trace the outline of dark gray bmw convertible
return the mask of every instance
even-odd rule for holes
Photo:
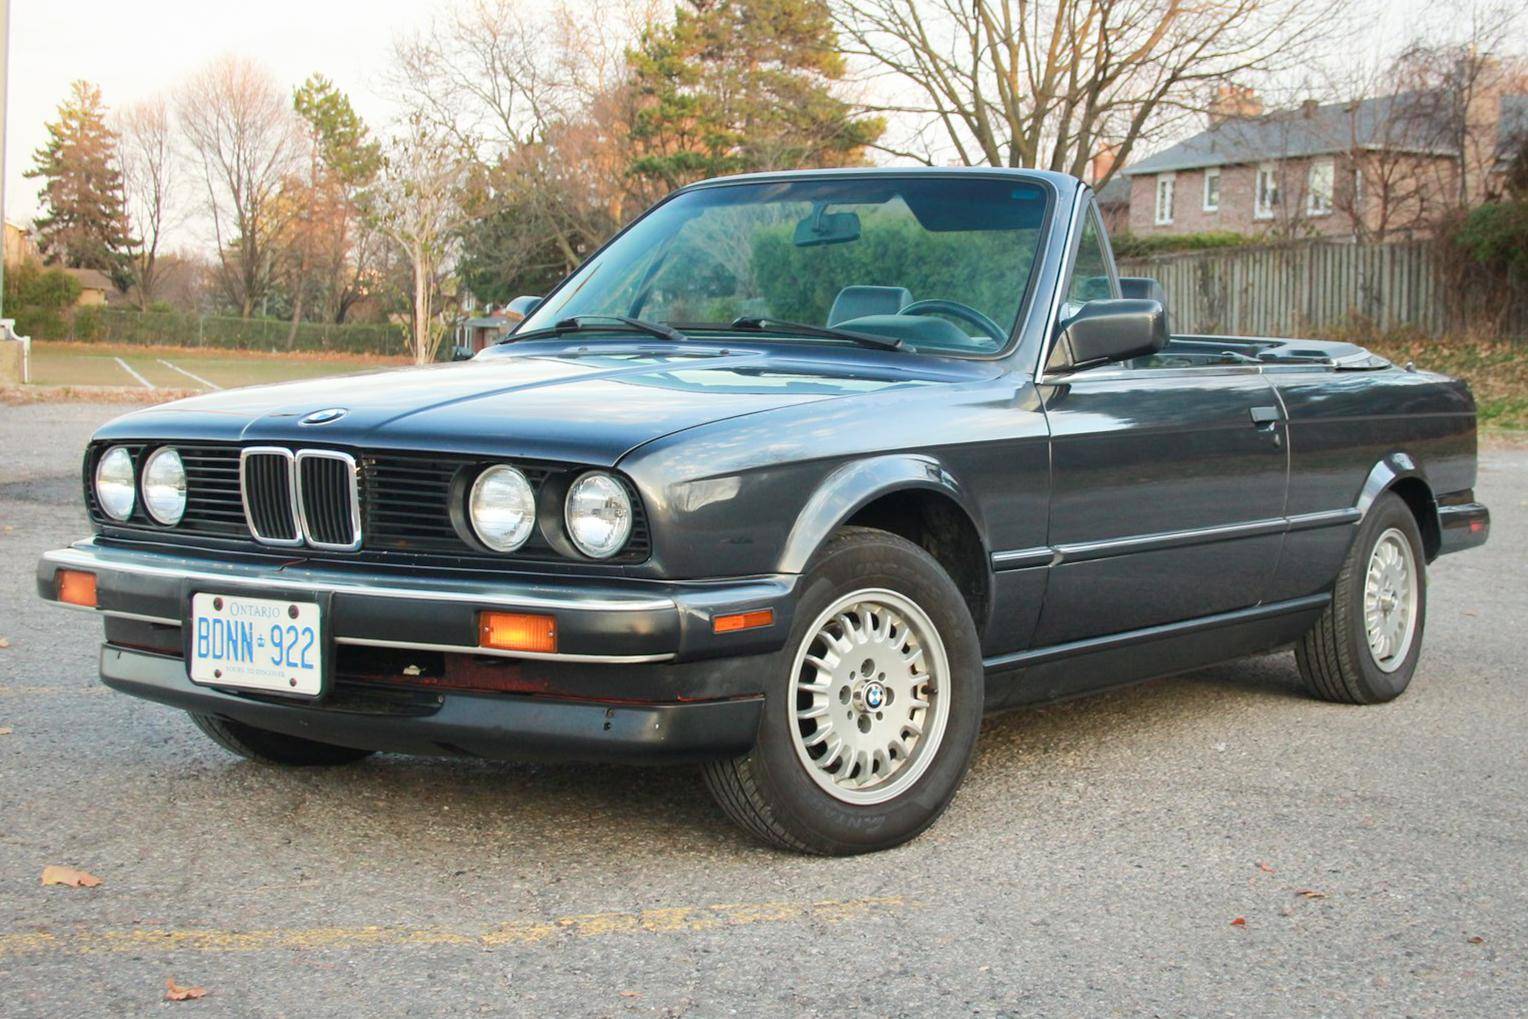
[[[761,839],[798,850],[844,854],[894,846],[924,831],[948,805],[969,766],[982,712],[1047,701],[1291,645],[1313,695],[1353,705],[1389,701],[1411,682],[1423,645],[1429,561],[1485,541],[1490,518],[1475,496],[1476,411],[1463,383],[1387,362],[1352,344],[1170,334],[1160,286],[1118,276],[1090,188],[1065,175],[1007,170],[853,170],[725,178],[679,190],[626,229],[541,300],[512,335],[465,363],[217,393],[132,413],[101,428],[84,454],[84,493],[95,535],[41,559],[39,594],[104,619],[101,677],[111,688],[183,709],[214,741],[247,758],[287,765],[341,765],[377,751],[507,758],[698,760],[722,809]]]

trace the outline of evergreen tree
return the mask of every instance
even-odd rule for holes
[[[105,273],[125,292],[132,279],[130,251],[132,244],[125,207],[116,134],[108,127],[100,90],[86,81],[74,81],[67,98],[58,108],[58,121],[47,124],[48,138],[46,145],[34,153],[34,166],[25,176],[43,180],[39,196],[46,213],[34,223],[45,260],[72,268],[93,268]]]
[[[705,176],[746,171],[846,165],[864,162],[863,149],[881,136],[885,126],[881,118],[855,117],[849,104],[834,93],[847,71],[826,0],[687,0],[672,25],[648,30],[628,60],[641,103],[630,136],[638,154],[629,168],[638,176],[672,188]]]

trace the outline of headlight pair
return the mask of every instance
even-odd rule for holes
[[[187,501],[187,477],[181,457],[173,447],[161,447],[148,456],[143,468],[141,489],[145,510],[153,520],[166,526],[177,525],[185,513]],[[139,486],[131,454],[126,447],[116,446],[106,451],[97,462],[94,479],[96,499],[103,512],[113,520],[126,521],[131,517],[137,501]]]
[[[625,487],[611,475],[594,470],[579,477],[569,489],[564,502],[564,521],[569,538],[580,553],[595,559],[606,559],[621,551],[630,537],[634,517],[632,503]],[[508,465],[495,465],[484,470],[473,483],[468,502],[468,517],[475,535],[484,545],[498,552],[513,552],[530,538],[536,519],[536,495],[522,471]]]

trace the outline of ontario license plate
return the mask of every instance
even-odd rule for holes
[[[321,608],[316,603],[197,593],[191,599],[189,679],[200,684],[316,697],[323,689],[323,663]]]

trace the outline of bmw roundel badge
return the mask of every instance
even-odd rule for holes
[[[343,417],[349,412],[344,408],[328,408],[309,413],[300,420],[299,424],[304,426],[313,425],[320,425],[330,423]]]

